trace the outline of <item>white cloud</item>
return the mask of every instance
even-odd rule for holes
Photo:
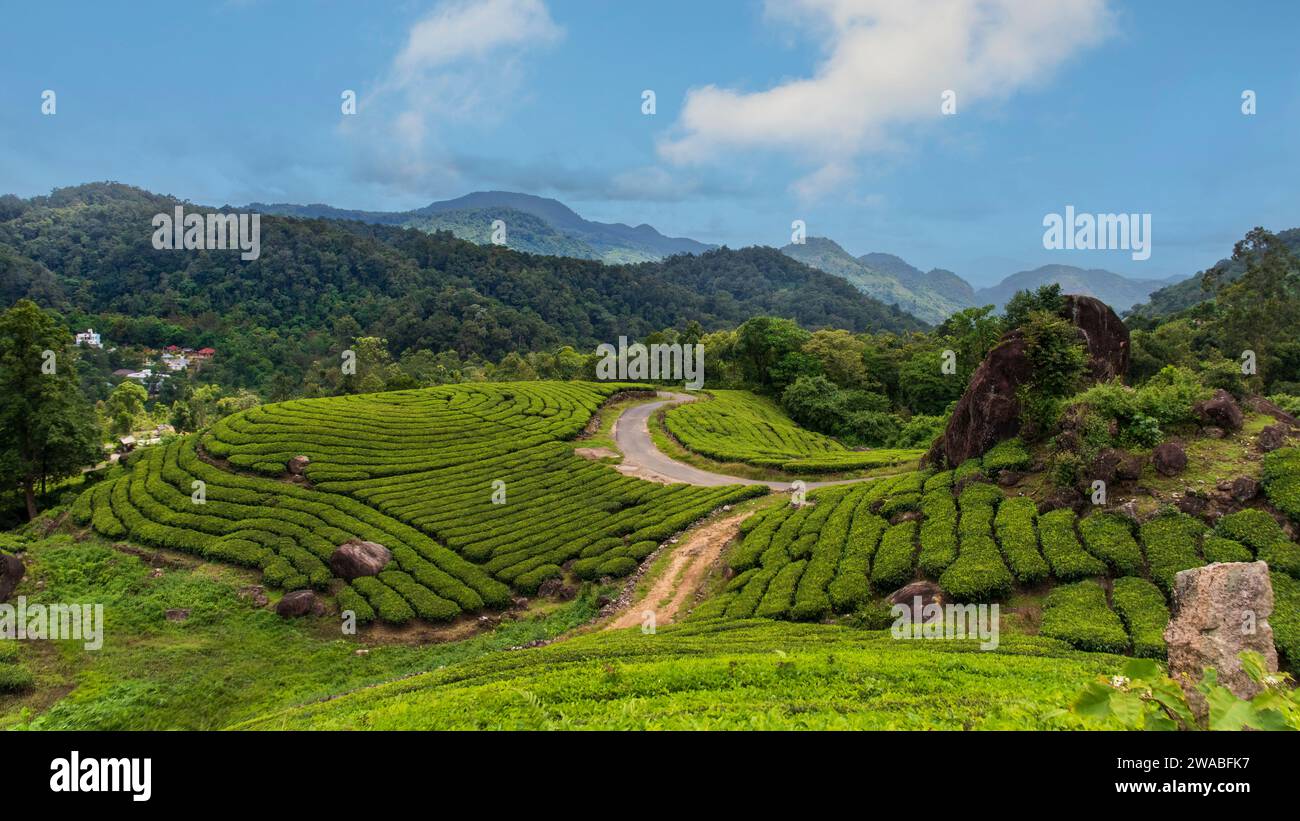
[[[1022,87],[1041,82],[1068,57],[1106,37],[1111,24],[1107,0],[767,0],[766,13],[771,21],[805,30],[821,44],[826,55],[809,78],[788,80],[763,91],[746,92],[709,85],[689,91],[679,121],[657,148],[664,159],[678,165],[704,163],[740,150],[772,150],[797,154],[811,172],[792,187],[800,197],[813,197],[852,180],[854,157],[889,147],[900,127],[940,118],[941,93],[950,88],[957,93],[958,116],[983,100],[1005,98]]]
[[[343,118],[339,130],[354,141],[362,153],[360,170],[366,177],[385,185],[427,192],[434,185],[451,183],[459,173],[439,140],[439,123],[449,121],[491,123],[503,117],[519,90],[524,75],[522,60],[533,51],[563,39],[564,30],[554,22],[543,0],[445,0],[412,25],[403,47],[395,56],[382,81],[359,97],[357,115]]]

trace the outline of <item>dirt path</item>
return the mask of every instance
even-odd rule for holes
[[[715,521],[690,534],[685,542],[674,546],[668,565],[640,600],[635,601],[606,625],[603,629],[618,629],[641,625],[645,620],[647,611],[654,611],[656,626],[672,623],[689,605],[711,567],[718,559],[726,545],[737,535],[741,523],[754,513],[750,511]]]
[[[683,483],[702,486],[716,486],[740,484],[751,485],[764,485],[776,491],[788,491],[792,489],[792,482],[756,480],[709,472],[672,459],[656,447],[649,433],[649,419],[662,407],[689,401],[695,401],[695,397],[682,393],[659,392],[660,401],[637,405],[627,409],[614,423],[613,436],[624,457],[617,469],[628,475],[653,481]],[[804,485],[806,489],[871,480],[878,477],[863,478],[832,481],[806,481]]]

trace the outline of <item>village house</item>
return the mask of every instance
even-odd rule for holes
[[[101,335],[88,327],[86,331],[75,334],[75,344],[79,346],[86,346],[99,349],[103,347],[101,340]]]

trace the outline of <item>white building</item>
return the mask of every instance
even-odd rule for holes
[[[75,335],[75,345],[84,345],[95,348],[102,348],[101,338],[100,334],[88,328],[85,332],[80,332]]]

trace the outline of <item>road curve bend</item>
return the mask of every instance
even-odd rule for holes
[[[675,460],[662,453],[654,444],[649,433],[649,419],[660,409],[666,406],[695,401],[695,397],[687,394],[659,391],[659,401],[634,406],[626,410],[615,422],[613,429],[614,440],[624,456],[618,468],[625,474],[647,479],[702,486],[743,485],[764,485],[776,491],[792,491],[792,482],[757,480],[709,472]],[[868,481],[875,477],[864,477],[857,479],[803,483],[807,489],[832,485]]]

